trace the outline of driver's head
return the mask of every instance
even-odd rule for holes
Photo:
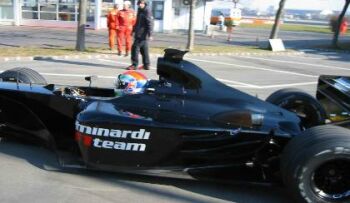
[[[143,93],[145,87],[148,80],[146,76],[143,74],[137,71],[126,71],[118,76],[115,83],[117,89],[119,89],[123,91],[123,93],[128,94],[134,94]]]

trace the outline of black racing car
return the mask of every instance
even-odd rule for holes
[[[8,70],[0,74],[0,136],[7,138],[19,138],[46,145],[58,153],[62,165],[68,167],[78,166],[94,169],[160,176],[191,178],[201,180],[213,179],[224,181],[240,181],[264,183],[284,183],[299,202],[350,202],[350,133],[348,129],[350,116],[350,81],[349,77],[333,76],[320,76],[316,98],[296,89],[283,89],[274,93],[264,101],[227,86],[217,80],[195,65],[182,59],[186,52],[171,49],[167,49],[164,56],[158,59],[157,72],[160,80],[150,80],[147,84],[144,93],[115,96],[115,89],[91,87],[63,86],[47,83],[42,76],[31,69],[19,68]],[[90,82],[93,78],[87,77]]]

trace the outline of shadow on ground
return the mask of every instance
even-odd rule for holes
[[[90,67],[88,66],[93,67],[107,68],[118,69],[125,69],[124,65],[123,67],[122,67],[116,63],[116,65],[109,65],[98,63],[85,62],[77,61],[68,60],[54,59],[48,58],[50,59],[40,58],[35,60],[39,61],[43,61],[52,63],[65,64],[76,65]]]
[[[92,171],[81,169],[63,169],[58,164],[54,153],[44,148],[7,141],[2,141],[0,144],[0,160],[4,156],[15,159],[22,159],[34,166],[42,170],[49,171],[52,176],[71,174],[76,174],[83,178],[89,179],[88,182],[93,183],[95,179],[97,185],[93,184],[85,185],[85,183],[76,187],[85,187],[86,190],[96,191],[99,184],[113,188],[121,188],[129,190],[136,194],[140,193],[178,202],[209,202],[226,201],[242,203],[258,202],[265,203],[291,203],[290,199],[283,188],[279,188],[275,186],[267,186],[244,184],[226,184],[211,182],[178,179],[166,178],[159,178],[147,176],[125,174],[96,171]],[[63,181],[63,186],[66,184]]]

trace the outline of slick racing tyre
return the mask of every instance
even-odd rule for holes
[[[287,89],[282,89],[275,92],[269,96],[266,100],[268,102],[278,106],[292,112],[296,113],[301,120],[301,124],[303,128],[309,128],[315,126],[324,124],[326,117],[326,113],[324,109],[321,105],[315,98],[308,94],[298,89],[292,88],[285,88]]]
[[[7,70],[0,74],[0,79],[2,79],[2,81],[9,82],[14,82],[25,83],[30,84],[28,83],[41,84],[47,84],[47,82],[43,76],[42,76],[37,72],[31,69],[22,67],[18,67],[20,68],[15,68]]]
[[[324,125],[308,129],[292,139],[287,145],[282,155],[281,162],[281,169],[283,181],[286,186],[299,202],[316,203],[350,203],[350,130],[341,127]]]

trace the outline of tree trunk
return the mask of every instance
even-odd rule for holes
[[[80,0],[79,7],[79,14],[77,31],[76,50],[79,51],[85,51],[85,29],[87,14],[87,0]]]
[[[340,31],[341,23],[343,20],[350,3],[350,0],[346,0],[345,4],[341,13],[338,18],[335,31],[334,34],[332,43],[333,47],[338,48],[339,48],[338,42]]]
[[[275,17],[275,21],[270,35],[270,39],[276,39],[278,34],[278,32],[280,25],[280,21],[283,11],[286,0],[280,0],[279,7],[278,11],[277,12]]]
[[[194,48],[194,40],[195,36],[194,27],[194,18],[195,8],[197,0],[190,0],[190,11],[189,22],[188,37],[187,46],[187,50],[192,51]]]

